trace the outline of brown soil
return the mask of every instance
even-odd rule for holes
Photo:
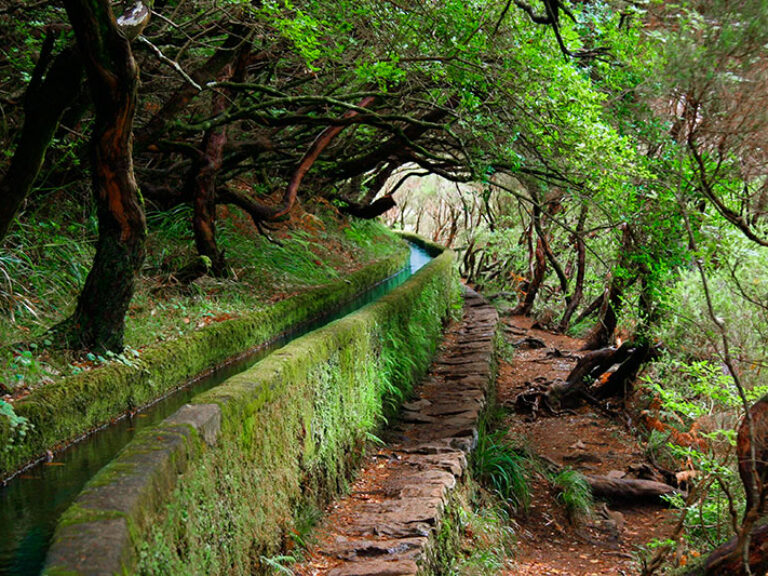
[[[515,567],[508,575],[526,576],[566,575],[570,576],[615,575],[639,574],[638,550],[655,538],[665,538],[671,533],[674,515],[663,506],[650,503],[606,506],[598,501],[593,517],[575,524],[570,522],[550,486],[543,478],[535,478],[532,487],[532,503],[528,515],[518,520],[518,550]],[[539,415],[536,419],[510,411],[506,424],[517,441],[521,441],[536,454],[557,463],[590,474],[633,477],[630,466],[646,463],[641,444],[624,426],[590,407],[584,407],[555,416]],[[539,379],[565,378],[575,363],[582,341],[531,328],[532,320],[526,317],[514,316],[504,319],[506,340],[511,343],[528,336],[541,339],[548,348],[516,350],[511,364],[502,360],[499,367],[498,392],[499,401],[511,408],[515,396],[529,387],[526,383]],[[554,347],[566,357],[553,358],[546,353]]]

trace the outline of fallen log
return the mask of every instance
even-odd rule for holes
[[[641,479],[618,479],[602,476],[584,475],[591,488],[594,496],[611,500],[651,500],[660,501],[662,496],[685,495],[682,491],[670,485],[656,481]]]
[[[585,400],[596,405],[613,396],[622,396],[644,362],[658,355],[657,349],[644,345],[625,343],[619,347],[610,347],[588,352],[579,358],[566,380],[557,379],[551,382],[548,387],[537,386],[518,395],[515,400],[515,405],[518,412],[531,412],[534,416],[542,408],[551,413],[556,413],[562,410],[577,407]],[[528,337],[517,341],[513,345],[533,344],[539,339]]]
[[[625,344],[618,348],[611,347],[586,353],[578,360],[576,365],[571,371],[565,381],[559,381],[553,384],[547,392],[547,401],[557,406],[566,407],[575,407],[581,403],[582,395],[598,376],[602,374],[612,366],[618,363],[622,363],[628,357],[630,348]]]
[[[754,464],[752,463],[753,453],[749,427],[745,418],[739,427],[737,437],[736,452],[740,477],[745,488],[746,502],[746,511],[759,505],[764,509],[765,505],[760,502],[765,499],[765,485],[768,475],[768,395],[754,403],[750,409],[750,413],[752,421],[752,435],[754,439]]]
[[[687,572],[685,576],[747,576],[742,558],[737,549],[738,538],[734,536],[733,538],[714,550],[703,564],[698,566]],[[765,576],[768,572],[768,525],[762,525],[753,530],[750,537],[749,558],[750,571],[753,576]]]
[[[633,381],[643,363],[648,359],[651,354],[651,348],[646,344],[642,344],[629,351],[627,358],[623,360],[617,369],[609,375],[599,388],[595,392],[595,396],[602,399],[625,394],[627,385]]]
[[[626,387],[634,379],[642,364],[656,355],[656,350],[646,345],[637,345],[625,343],[617,348],[611,347],[589,352],[583,355],[568,376],[564,383],[553,385],[547,394],[549,401],[564,406],[573,407],[589,394],[593,397],[602,400],[615,396],[623,395]]]

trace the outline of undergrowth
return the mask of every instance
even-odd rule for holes
[[[471,467],[473,478],[495,494],[514,512],[526,512],[530,504],[531,494],[529,479],[529,471],[531,464],[531,457],[508,439],[508,430],[504,428],[492,429],[493,416],[487,414],[481,418],[478,427],[478,443],[471,455]]]
[[[594,503],[591,488],[585,477],[579,472],[570,468],[564,468],[552,478],[552,484],[556,491],[556,501],[563,506],[570,521],[576,523],[591,517],[593,505]]]
[[[471,483],[471,497],[459,507],[459,517],[461,529],[461,541],[453,564],[447,574],[451,576],[491,576],[511,568],[512,558],[515,550],[516,540],[513,524],[505,502],[496,495],[484,489],[475,483]]]
[[[191,207],[181,206],[167,212],[148,212],[147,256],[126,320],[126,361],[130,362],[144,347],[235,317],[332,281],[370,262],[392,254],[397,244],[392,233],[376,222],[343,219],[326,208],[318,208],[319,215],[304,214],[273,234],[275,242],[258,233],[239,210],[226,207],[219,212],[218,241],[227,258],[228,276],[224,278],[203,277],[189,284],[181,284],[174,275],[195,257],[190,221]],[[56,350],[47,330],[72,312],[93,257],[97,229],[95,213],[69,210],[74,201],[63,197],[55,211],[40,208],[38,213],[27,213],[23,223],[17,223],[3,243],[0,255],[0,394],[18,393],[105,363],[124,360],[120,358],[98,358]],[[82,214],[79,219],[68,220],[74,212]]]

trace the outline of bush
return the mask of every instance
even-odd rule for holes
[[[471,467],[474,478],[479,482],[494,492],[515,511],[527,511],[531,497],[527,470],[530,464],[530,458],[512,445],[507,438],[508,430],[502,429],[489,432],[485,422],[480,422],[478,443],[475,449],[471,454]]]
[[[592,512],[593,500],[591,488],[586,479],[582,474],[575,470],[566,468],[561,471],[553,478],[552,483],[557,492],[556,499],[559,503],[563,505],[571,522],[576,522],[590,517]]]

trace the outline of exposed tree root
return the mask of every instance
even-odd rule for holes
[[[655,350],[646,345],[636,345],[627,343],[617,348],[611,347],[588,352],[580,357],[576,365],[565,380],[557,379],[551,382],[537,384],[517,396],[514,402],[516,409],[520,412],[529,412],[535,415],[542,410],[552,414],[564,408],[573,408],[586,401],[602,409],[605,399],[625,395],[628,387],[643,363],[655,355]],[[522,345],[526,339],[518,341],[515,345]],[[617,415],[611,410],[611,415]]]

